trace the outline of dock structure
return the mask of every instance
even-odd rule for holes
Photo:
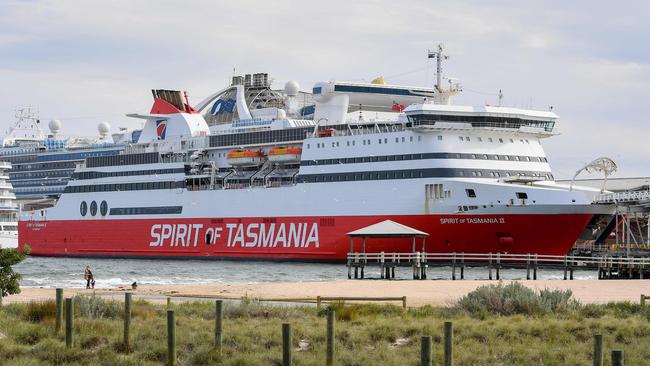
[[[382,279],[390,279],[395,278],[395,267],[402,267],[412,268],[413,279],[427,279],[427,269],[431,267],[451,267],[451,280],[465,279],[466,269],[471,268],[488,268],[488,280],[501,280],[501,269],[509,268],[526,269],[526,280],[536,280],[538,276],[538,270],[545,269],[564,270],[564,280],[574,280],[574,270],[598,270],[598,279],[645,279],[650,278],[650,258],[640,257],[623,257],[607,256],[599,257],[567,255],[563,256],[528,254],[489,253],[430,253],[424,252],[402,253],[364,252],[349,252],[347,260],[348,276],[350,280],[354,269],[354,279],[365,279],[366,267],[378,267]]]
[[[420,253],[417,249],[417,239],[421,239],[421,247],[422,252],[426,252],[426,239],[429,235],[426,233],[395,222],[391,220],[387,220],[350,232],[347,234],[350,239],[350,249],[348,257],[348,278],[352,278],[352,272],[354,269],[354,278],[365,278],[365,268],[368,264],[366,256],[359,256],[360,253],[354,251],[354,242],[355,238],[360,238],[362,242],[361,246],[362,254],[366,254],[366,240],[373,238],[379,239],[394,238],[410,238],[412,241],[412,252],[415,254]],[[381,278],[391,279],[395,277],[395,267],[400,266],[401,262],[399,254],[393,253],[393,257],[387,258],[382,251],[377,262],[380,268]],[[413,260],[413,278],[426,278],[426,272],[421,265],[421,259]]]
[[[594,204],[612,204],[616,205],[616,212],[612,225],[614,225],[613,231],[615,236],[615,241],[614,245],[615,249],[624,251],[627,256],[640,250],[647,251],[650,247],[650,188],[631,191],[625,191],[609,193],[604,193],[595,198]]]

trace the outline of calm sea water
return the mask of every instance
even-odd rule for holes
[[[245,283],[326,281],[347,279],[347,267],[343,264],[324,264],[287,262],[239,261],[176,260],[58,258],[30,257],[14,268],[23,276],[21,283],[26,287],[85,287],[83,276],[85,266],[89,265],[93,271],[98,289],[129,285],[136,280],[140,284],[155,285]],[[450,279],[451,271],[449,267],[428,269],[428,279]],[[469,268],[465,272],[466,279],[488,279],[487,269]],[[502,279],[524,279],[526,274],[525,270],[501,270]],[[563,271],[543,270],[538,273],[538,279],[563,279]],[[592,271],[575,271],[575,279],[597,279],[597,273]],[[410,279],[410,268],[398,268],[395,275],[399,279]],[[366,276],[379,278],[378,268],[371,268],[366,271]]]

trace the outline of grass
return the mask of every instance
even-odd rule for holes
[[[590,365],[594,334],[603,334],[606,359],[612,349],[624,349],[627,365],[643,365],[650,357],[650,308],[630,303],[615,303],[603,305],[582,305],[572,300],[571,294],[551,291],[529,292],[521,288],[498,285],[480,288],[449,307],[423,307],[404,310],[397,306],[385,305],[331,305],[337,312],[337,365],[418,365],[420,335],[432,335],[435,365],[442,361],[443,323],[451,320],[454,324],[454,365]],[[76,297],[75,301],[74,348],[65,349],[64,335],[54,333],[54,306],[52,302],[8,305],[0,309],[0,365],[160,365],[166,362],[166,307],[139,300],[132,303],[132,349],[126,352],[121,339],[123,328],[121,302],[90,297]],[[305,306],[273,306],[246,299],[239,304],[225,303],[223,365],[281,365],[281,324],[289,321],[293,326],[294,365],[324,365],[326,341],[325,336],[326,310]],[[213,348],[214,302],[189,302],[173,305],[177,319],[177,337],[179,365],[198,365],[215,364],[218,358]],[[302,350],[298,351],[298,344],[303,341]]]

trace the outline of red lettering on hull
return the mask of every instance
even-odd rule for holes
[[[215,257],[320,260],[344,260],[349,250],[348,232],[389,219],[428,233],[426,252],[455,252],[478,253],[497,252],[563,255],[568,252],[592,215],[587,214],[515,215],[429,215],[342,217],[244,218],[218,219],[160,219],[24,221],[19,222],[19,246],[30,245],[33,255],[54,256],[68,255],[142,257]],[[373,239],[366,242],[368,252],[412,252],[411,239]],[[354,250],[360,251],[360,242]],[[419,240],[417,251],[422,250]]]

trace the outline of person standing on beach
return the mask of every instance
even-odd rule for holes
[[[93,276],[92,271],[91,271],[89,266],[86,266],[84,274],[84,278],[86,281],[86,289],[90,289],[91,287],[91,281],[93,280]]]

